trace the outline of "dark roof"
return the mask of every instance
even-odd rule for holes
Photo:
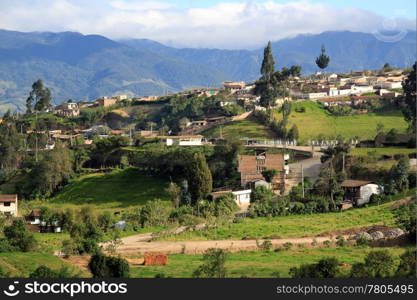
[[[374,183],[371,181],[353,180],[344,180],[341,185],[343,187],[360,187],[369,184]]]
[[[17,200],[17,194],[0,194],[0,203],[7,202],[16,202]]]
[[[397,134],[395,135],[395,139],[392,141],[387,141],[386,137],[388,135],[381,133],[375,137],[375,141],[381,143],[408,143],[413,137],[413,135],[407,134]]]
[[[39,209],[33,209],[29,215],[29,216],[34,217],[40,217],[41,213],[41,210]]]

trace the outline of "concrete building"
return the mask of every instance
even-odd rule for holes
[[[17,194],[0,194],[0,213],[3,213],[4,215],[17,216],[18,214],[18,198]]]
[[[167,146],[177,145],[182,146],[199,146],[203,145],[203,137],[202,135],[184,136],[157,136],[157,138],[164,140]]]

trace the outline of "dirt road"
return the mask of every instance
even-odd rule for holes
[[[142,235],[137,236],[132,236],[122,239],[123,244],[117,248],[117,253],[122,254],[135,254],[154,253],[175,254],[179,253],[190,254],[200,254],[205,252],[211,248],[217,248],[225,250],[229,252],[248,251],[254,251],[259,249],[264,240],[220,240],[198,241],[158,241],[146,242],[142,241]],[[270,240],[272,244],[272,249],[283,247],[285,243],[290,243],[294,245],[299,245],[304,244],[309,247],[314,241],[320,244],[327,240],[331,240],[334,236],[328,236],[296,238],[274,239]],[[350,235],[346,235],[346,240]]]

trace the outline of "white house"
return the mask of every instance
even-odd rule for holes
[[[26,217],[27,222],[32,225],[40,225],[41,223],[40,217],[41,213],[40,214],[40,209],[33,209],[30,214]]]
[[[17,216],[18,212],[18,198],[17,194],[0,194],[0,213],[2,213],[5,215]]]
[[[307,99],[314,99],[323,98],[328,96],[328,93],[326,92],[315,92],[313,93],[307,93],[306,96]]]
[[[251,188],[246,190],[234,191],[232,193],[234,196],[235,201],[238,205],[239,206],[249,205],[250,203]]]
[[[393,82],[387,81],[383,81],[385,82],[380,82],[376,83],[375,87],[377,88],[388,89],[398,88],[402,88],[402,82],[400,81],[391,81]]]
[[[374,92],[374,90],[373,86],[363,85],[352,85],[351,87],[352,93],[357,94],[370,92]]]
[[[175,145],[184,146],[199,146],[203,145],[203,137],[202,135],[188,136],[184,136],[158,136],[157,138],[165,140],[166,145],[169,146]]]
[[[356,206],[361,206],[369,202],[372,195],[375,194],[377,195],[381,193],[382,190],[380,186],[370,181],[352,180],[346,180],[342,182],[341,186],[345,193],[344,196],[344,200],[352,203]]]

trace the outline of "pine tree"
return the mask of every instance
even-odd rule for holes
[[[330,61],[330,57],[329,56],[325,54],[325,49],[324,44],[321,48],[321,54],[316,59],[316,61],[315,61],[318,67],[323,70],[324,69],[327,67]]]

